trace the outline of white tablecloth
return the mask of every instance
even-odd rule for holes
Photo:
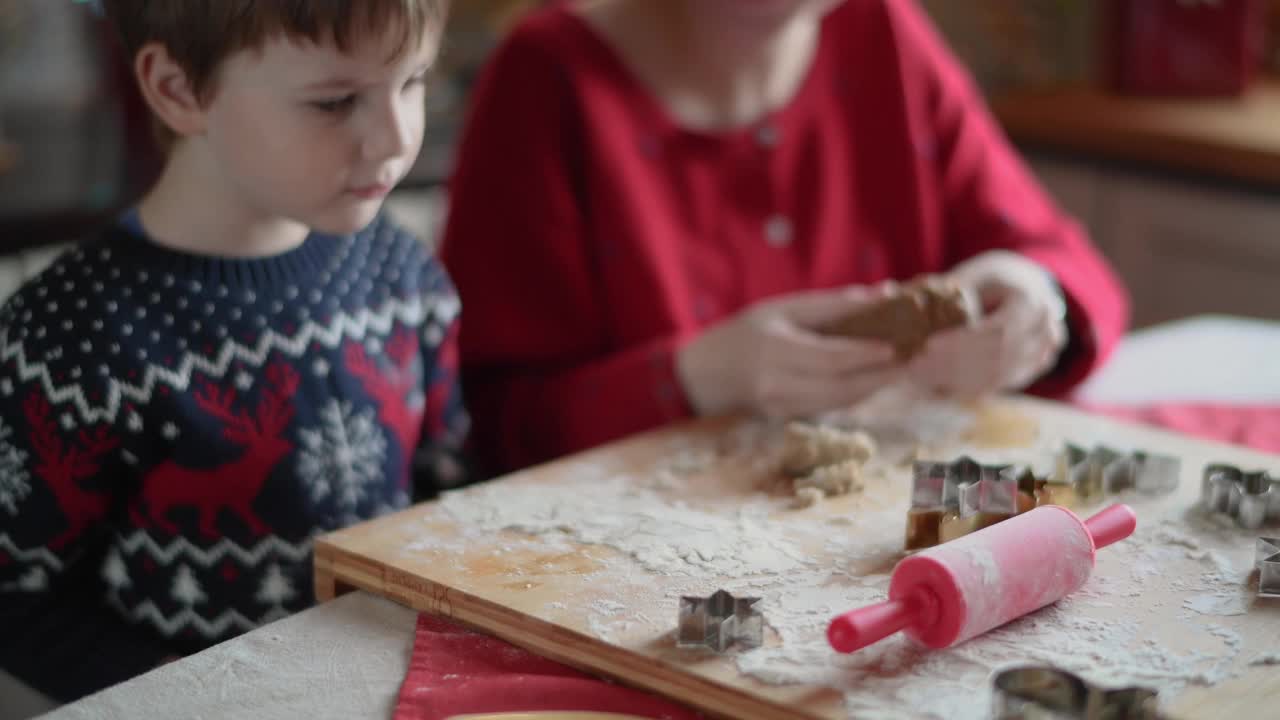
[[[354,592],[165,666],[42,716],[48,720],[219,720],[293,720],[300,719],[387,720],[408,666],[417,614],[412,610],[362,592]]]

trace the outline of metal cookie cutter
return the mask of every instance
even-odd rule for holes
[[[913,487],[907,525],[905,546],[908,551],[928,547],[1013,516],[1019,512],[1019,485],[1034,485],[1035,480],[1026,469],[1012,465],[983,465],[965,455],[952,462],[918,461],[913,464]]]
[[[1256,540],[1255,563],[1259,573],[1258,595],[1261,597],[1280,598],[1280,538],[1266,537],[1260,537]]]
[[[1231,515],[1239,526],[1254,529],[1268,523],[1280,521],[1280,480],[1263,471],[1244,471],[1234,465],[1220,464],[1206,465],[1202,480],[1202,502],[1207,510]]]
[[[1049,482],[1069,486],[1080,500],[1090,500],[1099,496],[1114,494],[1132,489],[1145,494],[1158,495],[1171,492],[1178,487],[1181,465],[1180,460],[1173,456],[1150,454],[1142,451],[1122,452],[1100,445],[1088,450],[1068,442],[1059,454],[1054,474]]]
[[[1109,689],[1096,686],[1071,673],[1049,667],[1026,666],[1007,669],[994,676],[993,713],[994,720],[1161,720],[1157,709],[1157,693],[1151,689],[1136,687]]]
[[[732,644],[747,648],[760,647],[763,639],[763,617],[753,606],[761,599],[752,597],[737,598],[722,589],[707,597],[682,596],[680,600],[677,639],[677,647],[705,647],[718,652],[724,652]]]

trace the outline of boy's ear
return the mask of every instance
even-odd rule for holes
[[[199,134],[204,130],[205,115],[197,94],[190,84],[186,73],[164,46],[158,43],[151,43],[142,47],[136,55],[134,69],[142,95],[151,109],[166,126],[179,136]]]

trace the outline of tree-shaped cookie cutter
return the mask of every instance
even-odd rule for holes
[[[1229,515],[1241,527],[1255,529],[1267,524],[1280,523],[1280,479],[1262,470],[1245,471],[1234,465],[1215,463],[1206,466],[1202,478],[1202,503],[1208,511]]]
[[[1160,720],[1157,691],[1141,687],[1107,688],[1094,685],[1071,673],[1051,667],[1025,666],[1010,668],[995,674],[993,681],[993,719],[1005,720]]]
[[[677,647],[704,647],[721,653],[732,645],[747,648],[759,647],[763,640],[763,617],[754,606],[760,599],[755,597],[736,598],[725,590],[719,590],[707,597],[691,596],[681,596],[680,601],[677,636]]]
[[[1256,541],[1255,564],[1259,574],[1258,593],[1259,597],[1280,598],[1280,537],[1258,537]]]

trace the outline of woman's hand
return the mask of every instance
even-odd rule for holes
[[[802,292],[756,303],[725,321],[709,328],[678,351],[676,358],[676,371],[688,399],[697,414],[707,415],[746,410],[773,417],[802,416],[853,405],[902,375],[903,368],[895,363],[893,347],[885,342],[821,335],[816,329],[886,295],[888,288],[859,286],[835,290]]]
[[[910,375],[916,382],[951,395],[973,397],[993,391],[1022,389],[1037,379],[1053,366],[1068,337],[1065,303],[1051,275],[1038,264],[1018,254],[1007,251],[991,251],[974,257],[956,266],[946,276],[965,291],[973,294],[982,309],[976,324],[940,332],[929,338],[923,351],[910,363]]]

